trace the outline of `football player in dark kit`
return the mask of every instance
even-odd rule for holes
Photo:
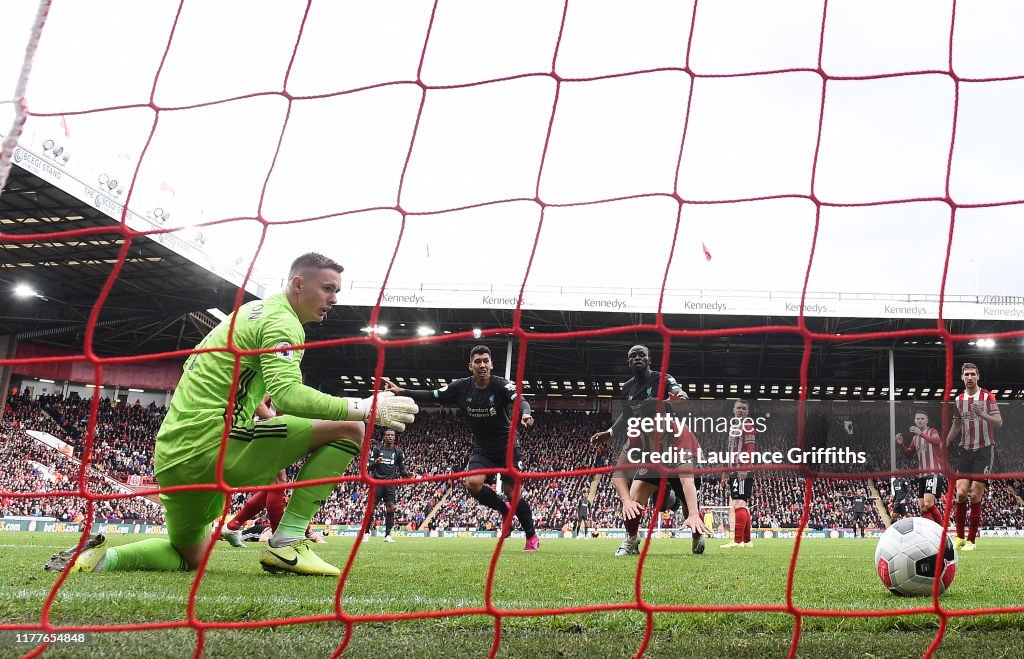
[[[393,430],[387,429],[384,434],[382,446],[377,446],[373,448],[369,457],[368,472],[374,478],[382,480],[393,480],[399,478],[408,478],[411,474],[405,469],[404,458],[404,452],[395,443],[396,435]],[[394,525],[397,486],[389,485],[376,485],[375,490],[375,511],[379,510],[379,505],[383,500],[385,509],[385,531],[384,542],[391,543],[396,542],[391,535],[391,531]],[[363,538],[363,542],[369,541],[370,535],[369,529]]]
[[[466,417],[474,436],[473,449],[465,470],[506,468],[508,442],[513,422],[512,409],[517,396],[515,383],[492,374],[493,364],[488,346],[480,345],[471,349],[468,367],[472,375],[435,390],[409,390],[398,387],[385,377],[383,390],[402,393],[416,401],[456,404]],[[493,476],[480,474],[465,477],[463,481],[469,494],[482,504],[505,515],[509,507],[487,483],[493,483]],[[530,505],[521,494],[515,513],[526,535],[525,551],[537,551],[540,539],[536,534]],[[534,422],[528,402],[522,398],[520,406],[521,417],[520,422],[524,427],[531,427]],[[502,476],[502,488],[506,497],[512,498],[514,480],[507,476]],[[516,438],[513,456],[516,468],[522,468],[520,448]]]
[[[622,446],[619,456],[619,466],[627,464],[626,451],[631,445],[627,428],[629,419],[641,414],[639,402],[656,399],[662,374],[650,369],[650,351],[645,345],[635,345],[627,352],[627,362],[634,376],[622,386],[623,410],[611,427],[592,436],[591,443],[600,444],[613,440]],[[620,470],[612,473],[612,483],[622,502],[626,537],[615,556],[640,554],[640,541],[639,530],[647,501],[657,492],[664,474],[655,469],[639,468],[632,483]],[[682,524],[692,529],[692,553],[703,554],[705,546],[704,536],[709,533],[699,516],[697,496],[700,479],[688,474],[668,476],[666,493],[672,490],[683,504],[686,519]],[[669,401],[680,401],[687,398],[681,387],[671,375],[663,374],[666,381],[665,391]],[[686,439],[696,441],[687,428]]]

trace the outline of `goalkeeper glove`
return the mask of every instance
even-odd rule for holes
[[[375,423],[399,432],[404,431],[407,423],[412,423],[419,409],[416,403],[411,398],[404,396],[396,396],[391,392],[381,392],[376,395],[377,401]],[[373,404],[374,398],[370,397],[365,399],[347,398],[348,404],[348,411],[347,420],[368,421]]]

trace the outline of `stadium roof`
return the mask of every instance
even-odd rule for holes
[[[0,198],[0,226],[5,237],[0,282],[6,290],[0,298],[0,334],[15,334],[18,339],[81,351],[88,318],[125,245],[116,219],[16,165]],[[149,354],[193,347],[217,321],[206,309],[232,310],[238,286],[157,240],[157,236],[133,236],[123,267],[100,312],[93,345],[100,356]],[[804,344],[802,335],[788,331],[738,332],[745,327],[797,328],[796,317],[665,314],[668,328],[687,331],[728,330],[729,335],[678,336],[672,340],[670,371],[695,394],[719,397],[742,394],[774,398],[794,396]],[[662,337],[650,331],[560,339],[558,334],[655,323],[654,314],[601,311],[523,310],[522,330],[546,335],[528,343],[525,378],[528,392],[564,395],[612,395],[627,376],[624,355],[629,345],[639,341],[652,345],[655,361],[660,360]],[[809,367],[810,386],[835,387],[834,397],[881,396],[888,383],[888,348],[894,348],[898,387],[936,392],[944,384],[945,348],[935,335],[859,340],[858,334],[894,330],[935,329],[934,320],[920,319],[807,318],[807,329],[833,338],[813,342]],[[415,339],[421,325],[431,328],[439,341],[387,349],[385,374],[424,386],[466,375],[467,350],[480,341],[493,347],[498,373],[503,371],[508,337],[500,334],[476,340],[470,334],[476,327],[486,332],[512,327],[514,311],[500,308],[455,309],[401,306],[382,308],[377,324],[389,328],[385,340]],[[303,365],[311,382],[335,392],[349,388],[363,390],[377,363],[374,346],[349,344],[311,351]],[[994,350],[959,342],[954,351],[956,361],[970,359],[981,364],[986,385],[1010,392],[1024,388],[1021,339],[998,341]],[[324,324],[309,329],[309,341],[365,336],[372,307],[339,305]],[[950,320],[946,326],[955,334],[997,333],[1020,329],[1017,323],[992,320]],[[39,294],[22,298],[10,294],[17,283],[28,283]],[[63,238],[59,234],[85,227],[96,231],[86,236]],[[17,236],[51,234],[25,242]],[[467,333],[457,339],[444,339],[448,333]]]

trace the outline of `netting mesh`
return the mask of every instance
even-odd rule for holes
[[[956,3],[951,7],[947,68],[842,76],[830,75],[822,65],[830,3],[825,3],[821,14],[816,66],[706,74],[691,66],[690,53],[702,20],[697,1],[693,5],[683,65],[572,79],[559,74],[559,49],[562,45],[570,3],[564,3],[549,71],[448,86],[426,84],[422,72],[440,4],[435,2],[419,55],[416,80],[411,81],[418,89],[420,100],[411,138],[404,152],[398,186],[398,199],[402,199],[428,92],[434,90],[477,87],[501,81],[541,77],[554,84],[553,98],[544,123],[543,147],[532,195],[519,199],[539,207],[539,220],[519,294],[523,295],[548,213],[552,207],[569,207],[651,197],[673,199],[677,211],[672,243],[659,252],[665,263],[655,323],[610,327],[597,331],[542,334],[523,328],[521,307],[516,309],[511,326],[486,330],[485,336],[511,334],[519,346],[515,380],[522,382],[531,342],[541,340],[565,341],[593,336],[649,332],[662,337],[661,371],[667,373],[674,340],[737,334],[786,333],[801,336],[804,346],[800,369],[801,399],[807,399],[809,367],[813,343],[903,337],[935,337],[944,341],[946,361],[945,393],[954,388],[953,355],[955,344],[977,337],[951,334],[942,319],[942,294],[939,303],[939,319],[933,328],[838,336],[809,330],[801,307],[797,326],[763,325],[724,330],[681,330],[670,327],[661,311],[665,285],[674,258],[683,215],[697,204],[731,204],[778,199],[801,199],[814,205],[816,220],[804,277],[804,293],[811,271],[823,208],[937,202],[948,207],[947,239],[941,291],[945,291],[952,242],[959,212],[963,209],[1020,204],[1018,199],[971,204],[956,203],[949,189],[957,135],[960,92],[964,84],[1020,80],[1024,75],[966,79],[953,68],[953,50],[957,21]],[[691,128],[694,89],[697,82],[740,77],[762,78],[797,73],[812,75],[820,79],[820,102],[815,125],[814,153],[810,160],[808,194],[759,195],[741,198],[687,198],[677,183],[659,191],[576,203],[546,202],[541,183],[555,131],[556,115],[566,84],[629,77],[655,76],[666,72],[686,75],[690,82],[680,138],[674,146],[674,182],[680,182]],[[829,94],[838,84],[893,79],[917,75],[939,76],[954,87],[953,115],[945,155],[945,187],[942,195],[854,202],[829,200],[820,190],[818,179]],[[483,614],[495,619],[491,657],[501,649],[503,620],[510,617],[553,616],[615,610],[637,610],[646,615],[646,628],[635,655],[643,655],[651,639],[656,612],[773,612],[792,616],[794,623],[790,656],[798,651],[804,619],[810,616],[840,617],[926,614],[936,616],[940,624],[926,655],[931,655],[942,641],[950,617],[979,614],[1023,612],[1024,606],[979,610],[953,610],[943,607],[936,594],[929,603],[910,608],[862,611],[815,609],[799,606],[794,599],[794,577],[812,497],[813,479],[807,478],[804,488],[803,513],[789,565],[784,604],[747,606],[655,605],[643,600],[642,578],[648,545],[645,541],[636,571],[634,600],[603,605],[521,610],[501,608],[493,600],[493,583],[503,542],[500,538],[490,560],[483,607],[373,615],[353,615],[343,608],[343,592],[361,543],[354,543],[336,591],[334,614],[273,620],[214,622],[198,618],[196,600],[210,552],[195,575],[184,620],[141,624],[57,626],[50,621],[51,608],[67,577],[58,578],[41,610],[38,625],[0,624],[0,629],[127,631],[149,629],[192,628],[196,635],[195,656],[202,654],[207,630],[262,627],[333,621],[345,626],[345,637],[334,654],[341,654],[348,645],[356,624]],[[6,180],[12,153],[27,117],[73,116],[117,109],[148,108],[154,112],[151,128],[126,191],[125,208],[132,205],[136,182],[160,120],[169,113],[214,106],[231,100],[269,96],[287,102],[270,167],[265,173],[255,218],[263,227],[246,275],[248,281],[271,226],[297,223],[329,216],[325,215],[278,223],[264,218],[263,205],[296,101],[352,94],[393,82],[383,81],[356,89],[303,97],[291,92],[291,74],[313,4],[307,3],[288,58],[280,88],[183,107],[163,107],[155,101],[157,86],[175,42],[175,30],[187,3],[179,3],[146,104],[67,109],[59,113],[33,113],[25,93],[36,46],[45,30],[50,1],[40,5],[16,94],[16,121],[4,143],[0,167],[0,185]],[[193,351],[104,359],[93,352],[94,325],[136,239],[179,230],[170,228],[139,233],[128,227],[123,218],[121,226],[28,235],[0,235],[4,241],[25,242],[115,233],[124,239],[119,256],[93,308],[80,355],[46,359],[53,362],[86,361],[95,368],[95,384],[100,384],[105,365],[165,358],[182,359]],[[308,344],[305,348],[358,344],[370,345],[377,351],[376,381],[384,375],[387,351],[437,340],[469,339],[468,335],[456,334],[435,339],[383,340],[377,336],[342,338]],[[95,502],[129,495],[95,495],[88,490],[85,458],[79,476],[79,490],[48,493],[48,497],[79,496],[87,501],[86,523],[78,546],[81,550],[90,532]],[[398,201],[388,208],[402,215],[401,227],[368,325],[377,326],[382,299],[397,258],[410,213]],[[522,473],[513,468],[506,473],[525,479],[607,473],[611,467],[567,473]],[[92,454],[99,396],[93,396],[84,455]],[[217,466],[219,484],[203,488],[232,491],[223,480],[223,448]],[[339,479],[372,485],[381,482],[363,474]],[[373,497],[368,499],[363,531],[373,517]],[[234,348],[236,383],[243,352]],[[482,207],[509,198],[466,205],[462,209]],[[0,492],[5,497],[39,496],[33,493]],[[951,490],[944,499],[947,519],[951,510]],[[801,413],[797,435],[802,443],[805,430]],[[511,507],[514,511],[522,488],[517,484]],[[239,219],[226,217],[200,226],[207,226]],[[236,391],[232,390],[228,409],[234,408]],[[242,304],[243,292],[240,288],[234,306]],[[47,646],[40,646],[28,656],[41,654]],[[944,412],[943,429],[950,424]],[[1019,331],[999,336],[1020,336]],[[364,443],[363,463],[369,443]]]

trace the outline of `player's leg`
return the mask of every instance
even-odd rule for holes
[[[289,441],[301,447],[308,433],[307,449],[308,455],[296,478],[296,482],[340,477],[349,464],[359,453],[365,427],[362,422],[312,420],[308,431],[300,424],[293,424],[289,420]],[[329,482],[324,484],[295,488],[269,545],[279,547],[297,543],[305,539],[305,532],[313,517],[319,510],[337,485]],[[290,419],[286,416],[277,419]]]
[[[961,548],[961,551],[972,551],[976,548],[975,544],[982,519],[982,513],[984,497],[987,485],[986,481],[972,481],[969,494],[970,502],[970,509],[968,531],[966,541]]]
[[[468,493],[481,504],[498,512],[505,516],[509,507],[495,490],[487,484],[488,477],[485,473],[467,476],[462,480]],[[504,465],[498,465],[487,456],[475,451],[470,457],[465,467],[465,471],[494,468],[500,468]]]
[[[941,507],[937,504],[937,497],[939,494],[939,483],[940,477],[936,474],[932,474],[918,479],[918,492],[920,512],[922,517],[932,520],[941,526],[943,523]]]
[[[970,488],[971,480],[967,478],[958,478],[955,485],[954,508],[954,520],[956,532],[953,542],[957,549],[961,549],[966,541],[966,534],[965,530],[968,504],[970,496]],[[950,460],[955,466],[956,472],[960,474],[970,474],[972,467],[972,456],[970,451],[964,450],[961,446],[954,449],[955,453],[951,455]]]
[[[642,513],[631,519],[624,519],[624,525],[626,532],[626,538],[616,551],[615,556],[633,555],[641,553],[639,547],[641,539],[639,535],[639,529],[644,517]],[[646,479],[638,478],[633,480],[629,490],[630,498],[643,506],[658,492],[658,478],[652,478]]]
[[[669,477],[667,482],[668,488],[674,492],[677,498],[681,503],[681,508],[685,517],[689,517],[693,514],[699,514],[699,494],[702,482],[700,476],[681,475]],[[684,486],[684,482],[692,477],[697,497],[698,511],[691,511],[686,499]],[[691,550],[693,554],[703,554],[706,546],[704,535],[700,532],[691,529]]]
[[[719,547],[729,549],[741,547],[745,541],[745,532],[743,523],[744,515],[740,510],[741,507],[745,507],[746,503],[743,499],[743,489],[745,484],[744,480],[739,478],[738,474],[729,474],[728,482],[730,497],[730,507],[729,514],[730,528],[733,533],[733,540]]]
[[[536,551],[539,547],[539,538],[536,533],[531,506],[525,495],[525,491],[521,489],[519,500],[516,507],[516,515],[518,519],[526,537],[525,551]],[[513,476],[503,476],[502,481],[503,492],[511,504],[512,497],[516,480]],[[522,470],[523,463],[520,449],[517,445],[513,450],[513,458],[516,468]],[[503,468],[506,462],[503,460],[499,462]]]
[[[211,541],[211,522],[223,514],[224,497],[221,492],[201,491],[180,491],[159,495],[164,508],[168,537],[147,539],[109,548],[102,534],[91,537],[78,559],[74,559],[74,548],[53,555],[44,569],[55,571],[69,569],[73,572],[146,571],[179,571],[197,568]],[[158,474],[157,479],[161,487],[205,483],[212,479],[212,467],[215,463],[216,452],[212,453],[214,460],[197,460],[179,465]]]
[[[961,549],[965,551],[975,550],[975,542],[981,525],[984,497],[988,482],[983,479],[971,481],[969,495],[971,503],[967,541]],[[994,464],[994,450],[992,446],[988,446],[975,451],[972,457],[971,473],[991,474]]]
[[[391,531],[394,525],[395,513],[396,505],[394,487],[386,487],[385,498],[385,535],[384,542],[395,542],[391,535]]]
[[[537,536],[532,513],[532,509],[525,495],[525,492],[521,490],[519,500],[516,507],[516,516],[518,519],[526,537],[524,551],[536,551],[539,547],[539,536]],[[509,476],[503,476],[502,481],[502,488],[506,497],[511,501],[514,492],[515,480]]]
[[[295,483],[339,477],[359,451],[365,428],[361,422],[311,420],[285,415],[255,424],[238,425],[232,428],[224,466],[225,480],[234,487],[272,483],[278,471],[306,458]],[[319,485],[296,487],[277,528],[259,559],[264,571],[337,576],[341,570],[319,558],[312,550],[312,541],[305,537],[305,532],[313,516],[329,497],[336,484],[329,482]]]

